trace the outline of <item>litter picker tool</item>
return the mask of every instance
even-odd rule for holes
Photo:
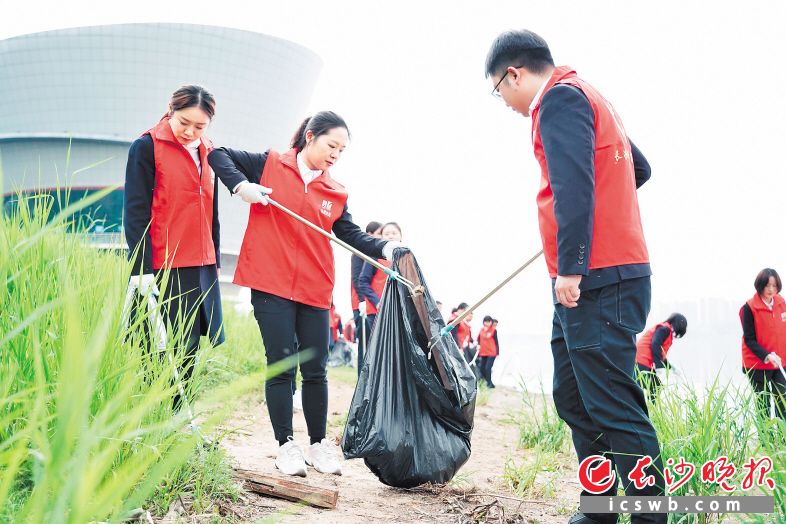
[[[431,349],[436,343],[440,339],[451,332],[462,320],[476,309],[497,292],[536,260],[543,253],[542,249],[527,261],[481,299],[451,322],[441,329],[438,335],[433,339],[429,345],[429,359],[431,356]]]
[[[400,282],[408,288],[412,295],[422,294],[422,286],[416,285],[402,276],[396,271],[390,269],[341,240],[331,233],[328,232],[285,207],[266,195],[264,197],[267,202],[296,220],[329,239],[331,241],[346,249],[386,274],[391,278]]]
[[[783,366],[781,365],[779,365],[779,369],[784,378],[785,380],[786,378],[786,371],[785,371]]]

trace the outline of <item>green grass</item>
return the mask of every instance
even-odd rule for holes
[[[519,434],[518,447],[527,449],[536,448],[544,452],[566,452],[569,448],[569,430],[566,424],[558,416],[551,397],[544,394],[541,384],[541,392],[537,394],[532,394],[522,387],[520,408],[508,414],[507,421],[519,427]]]
[[[183,429],[187,422],[185,414],[172,415],[173,367],[167,356],[177,359],[177,333],[172,333],[161,358],[151,356],[138,335],[144,316],[140,316],[128,326],[120,319],[130,267],[117,254],[97,251],[87,245],[85,236],[74,232],[72,213],[104,196],[99,192],[49,218],[52,198],[34,198],[32,205],[20,205],[12,216],[0,216],[0,366],[0,522],[87,522],[119,519],[131,509],[145,505],[161,510],[170,496],[186,494],[202,508],[212,496],[233,496],[224,454],[198,449],[199,435]],[[224,368],[207,358],[201,359],[194,385],[199,390],[212,386],[211,397],[220,402],[235,398],[260,382],[261,342],[243,334],[212,356],[228,355]],[[208,433],[223,413],[203,414],[203,430]],[[252,370],[258,374],[242,376]]]

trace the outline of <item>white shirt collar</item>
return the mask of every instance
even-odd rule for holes
[[[199,152],[199,146],[201,143],[201,139],[196,139],[190,143],[183,146],[188,152],[191,156],[197,167],[198,171],[202,172],[201,171],[201,164]]]
[[[533,111],[538,104],[550,79],[550,77],[544,80],[532,101],[529,107],[529,113],[531,117]]]
[[[322,170],[313,170],[309,168],[302,157],[302,152],[297,153],[297,160],[298,168],[305,185],[307,185],[316,178],[322,174]]]

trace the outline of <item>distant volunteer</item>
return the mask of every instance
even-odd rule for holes
[[[220,266],[218,201],[214,186],[215,177],[206,159],[213,146],[204,134],[215,113],[215,98],[201,86],[187,85],[174,92],[170,100],[168,113],[153,127],[132,143],[128,154],[124,196],[124,227],[132,268],[130,284],[144,294],[158,295],[162,271],[170,269],[168,284],[160,298],[173,333],[180,333],[185,326],[184,320],[194,317],[193,325],[184,334],[184,339],[178,347],[182,367],[180,371],[185,387],[190,381],[201,336],[208,336],[213,345],[224,342],[218,272]],[[174,400],[174,407],[179,408],[182,399],[177,395]]]
[[[359,277],[357,287],[359,295],[366,302],[366,312],[368,320],[367,336],[369,339],[373,328],[375,319],[379,310],[379,304],[388,278],[387,274],[367,262],[363,266]],[[386,241],[396,241],[400,242],[402,239],[402,234],[400,226],[395,222],[388,222],[381,227],[381,238]],[[391,267],[391,263],[386,260],[378,260],[379,263],[386,267]]]
[[[780,369],[786,356],[786,302],[780,294],[782,287],[781,278],[774,269],[764,268],[757,276],[754,282],[755,294],[741,308],[739,313],[742,325],[742,367],[752,386],[757,398],[757,411],[760,417],[766,419],[770,418],[771,400],[774,400],[775,415],[786,421],[786,381]]]
[[[480,331],[477,338],[478,344],[478,353],[479,368],[481,376],[489,388],[495,388],[492,379],[492,371],[495,359],[499,354],[499,347],[495,321],[492,316],[486,315],[483,320],[483,326]]]
[[[675,373],[679,373],[677,369],[667,361],[667,355],[675,338],[681,338],[686,334],[687,326],[687,318],[679,313],[675,313],[663,322],[659,323],[645,331],[637,341],[636,361],[639,372],[639,382],[644,390],[648,395],[651,402],[655,402],[657,398],[657,392],[666,378],[667,369]]]
[[[358,283],[365,261],[360,257],[353,254],[351,258],[351,306],[353,310],[353,319],[356,327],[357,349],[357,371],[359,376],[364,360],[366,344],[371,330],[371,326],[367,319],[366,304],[365,299],[361,299],[358,292]],[[375,221],[371,221],[366,225],[365,232],[377,238],[381,238],[381,233],[382,223]],[[366,318],[365,325],[363,319]]]
[[[370,257],[391,259],[400,242],[384,242],[363,232],[353,221],[347,207],[348,194],[346,188],[331,177],[330,170],[340,158],[351,137],[343,118],[332,112],[324,111],[305,119],[293,137],[290,149],[280,153],[271,149],[261,154],[225,148],[216,149],[209,157],[210,164],[226,187],[250,205],[248,224],[240,252],[234,282],[239,285],[251,288],[254,312],[263,339],[268,367],[295,354],[300,355],[299,366],[302,377],[302,403],[310,440],[308,457],[293,439],[293,407],[292,392],[296,369],[290,368],[268,379],[265,384],[266,400],[275,438],[279,445],[275,466],[284,474],[306,476],[306,463],[322,473],[341,474],[336,448],[326,436],[328,397],[326,370],[329,341],[329,312],[334,285],[334,259],[329,240],[267,203],[266,195],[324,229]],[[305,351],[312,352],[308,358],[302,358]],[[299,344],[293,348],[296,335]]]

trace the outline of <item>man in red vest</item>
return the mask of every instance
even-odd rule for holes
[[[618,115],[602,95],[567,66],[555,67],[547,42],[530,30],[504,32],[493,43],[486,59],[486,76],[491,79],[492,93],[514,111],[532,119],[532,141],[535,155],[541,167],[541,182],[537,200],[541,236],[547,266],[553,282],[554,313],[551,345],[554,361],[553,399],[560,417],[570,426],[579,462],[590,455],[604,455],[612,461],[628,495],[663,496],[663,467],[656,433],[648,417],[644,395],[634,379],[637,334],[643,330],[650,307],[650,264],[640,220],[636,189],[650,177],[650,169],[643,155],[629,140]],[[644,471],[655,479],[655,484],[638,490],[627,478],[641,456],[650,456],[654,462]],[[567,521],[572,524],[617,522],[616,514],[585,514],[579,510]],[[666,523],[666,514],[632,514],[632,523]],[[616,495],[617,483],[599,496]]]

